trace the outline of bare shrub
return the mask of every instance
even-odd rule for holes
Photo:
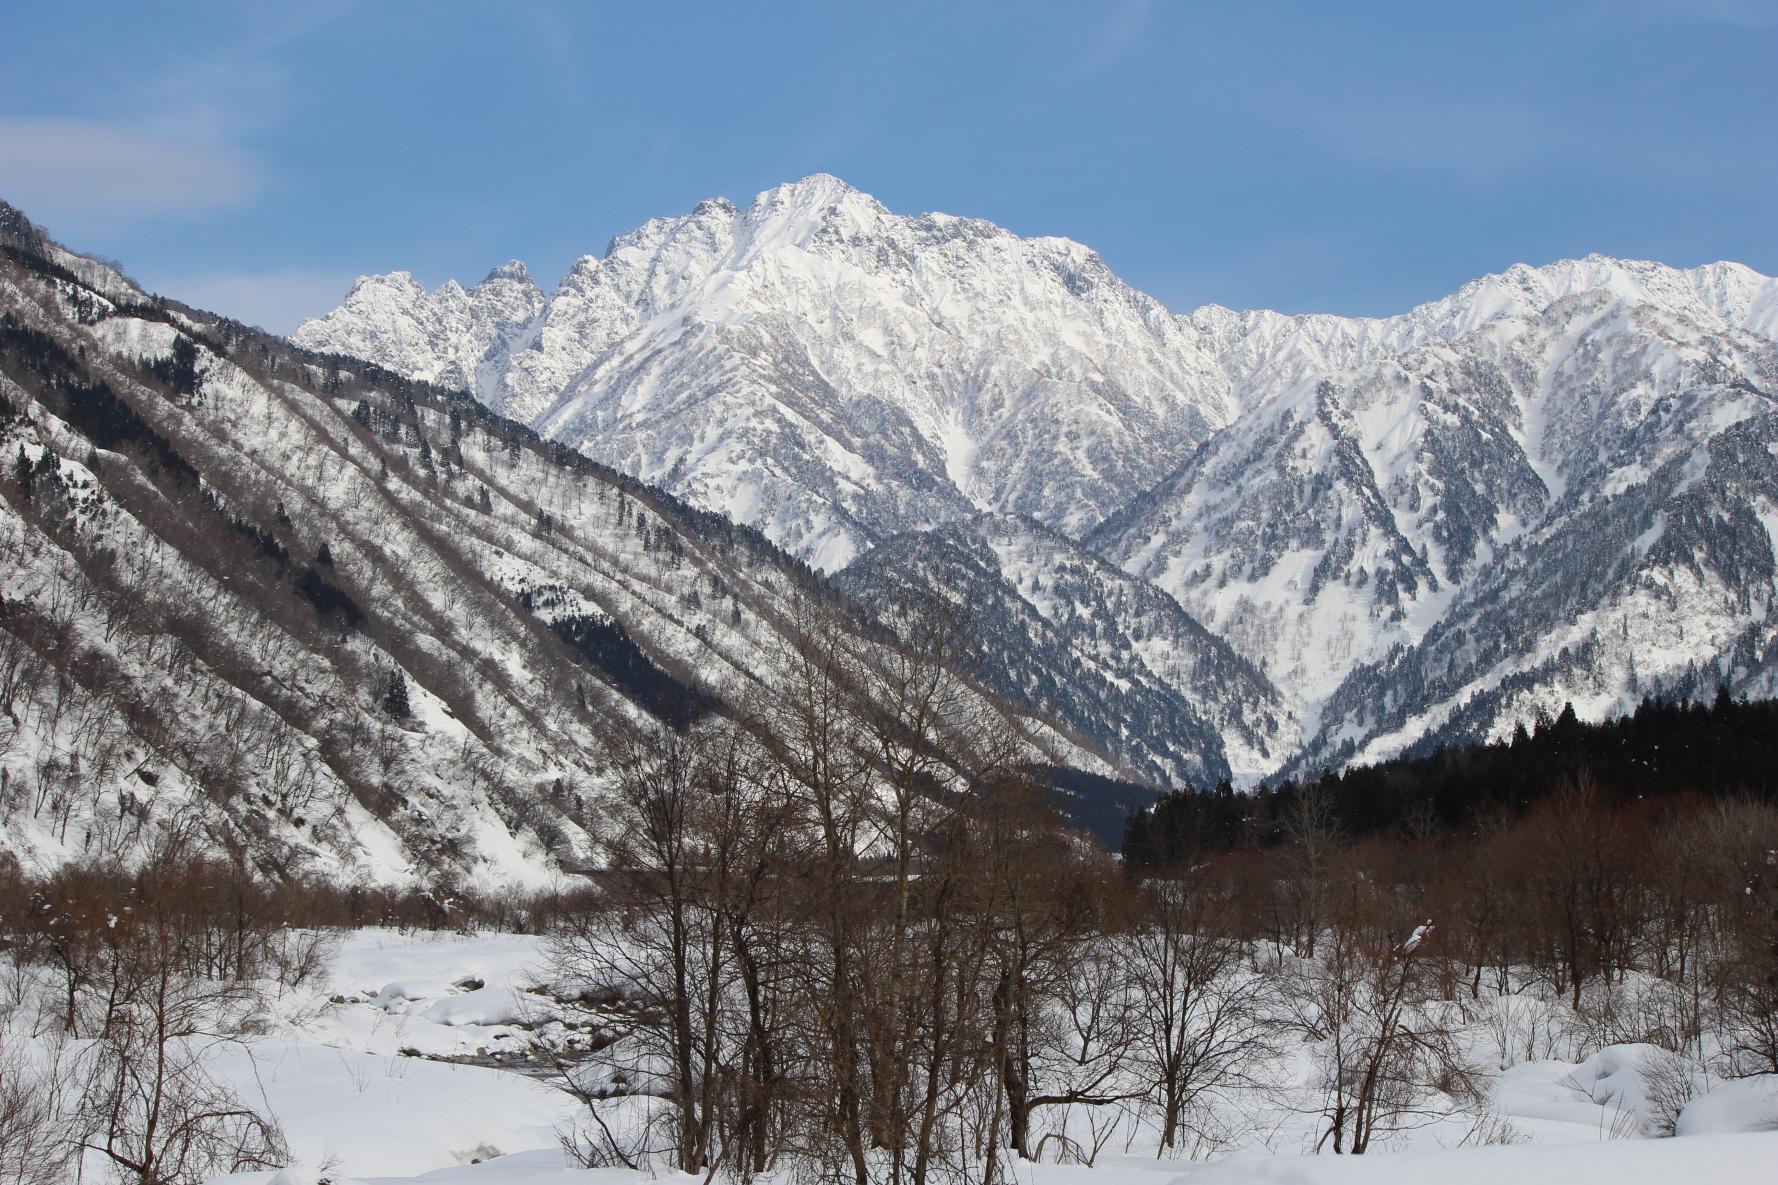
[[[1247,973],[1239,944],[1228,932],[1231,909],[1224,880],[1204,866],[1149,885],[1143,912],[1122,946],[1124,971],[1132,986],[1133,1065],[1153,1106],[1160,1112],[1161,1147],[1178,1154],[1186,1138],[1201,1144],[1207,1104],[1233,1089],[1252,1085],[1277,1055],[1278,1001],[1273,979]]]
[[[1403,903],[1369,869],[1351,869],[1332,910],[1321,953],[1287,981],[1286,993],[1299,1033],[1315,1045],[1326,1125],[1316,1149],[1329,1145],[1335,1153],[1364,1154],[1377,1138],[1431,1121],[1442,1114],[1442,1095],[1476,1103],[1482,1096],[1463,1051],[1463,1020],[1456,1004],[1438,999],[1430,922],[1409,928]]]
[[[1645,1055],[1638,1067],[1645,1104],[1646,1126],[1650,1135],[1671,1136],[1676,1134],[1677,1120],[1685,1105],[1701,1092],[1703,1083],[1702,1067],[1685,1055],[1666,1049],[1655,1049]]]
[[[31,1058],[18,1042],[0,1030],[0,1185],[60,1185],[77,1149],[69,1135],[66,1114],[66,1085],[60,1044],[48,1046],[44,1057]]]
[[[257,1113],[210,1073],[207,1064],[221,1046],[245,1034],[259,1001],[245,984],[218,984],[181,970],[172,928],[150,923],[120,959],[110,965],[106,989],[114,1001],[100,1035],[79,1060],[84,1087],[73,1111],[80,1146],[102,1158],[122,1180],[158,1185],[194,1185],[218,1173],[280,1167],[289,1157],[277,1123]]]

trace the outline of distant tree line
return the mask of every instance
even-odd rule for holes
[[[1273,846],[1285,841],[1301,798],[1314,796],[1343,835],[1352,838],[1392,834],[1467,834],[1520,817],[1585,776],[1603,802],[1616,806],[1690,797],[1718,800],[1743,796],[1771,803],[1778,795],[1778,702],[1734,700],[1723,689],[1710,704],[1646,699],[1629,715],[1596,723],[1580,722],[1571,706],[1502,742],[1442,749],[1427,756],[1380,762],[1239,794],[1227,783],[1211,789],[1179,788],[1164,795],[1151,807],[1128,814],[1121,847],[1126,864],[1141,869],[1170,866],[1187,852]]]

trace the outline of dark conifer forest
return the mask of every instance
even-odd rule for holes
[[[1778,788],[1778,702],[1734,700],[1724,691],[1709,704],[1645,700],[1633,714],[1598,723],[1580,722],[1571,706],[1529,730],[1521,726],[1510,741],[1441,749],[1431,754],[1346,769],[1241,794],[1225,783],[1209,790],[1186,787],[1166,793],[1152,807],[1127,814],[1122,846],[1125,863],[1134,869],[1163,869],[1200,850],[1274,846],[1288,840],[1289,821],[1306,796],[1320,800],[1331,823],[1346,837],[1437,834],[1458,837],[1522,818],[1567,786],[1587,779],[1604,805],[1664,813],[1686,810],[1701,800],[1748,798],[1771,803]]]

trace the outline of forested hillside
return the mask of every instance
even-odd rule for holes
[[[470,398],[343,358],[314,355],[251,328],[145,294],[114,269],[61,249],[8,206],[0,230],[0,597],[0,841],[30,867],[131,852],[171,826],[192,829],[262,872],[413,884],[437,880],[540,885],[586,858],[612,745],[652,717],[677,728],[712,710],[747,715],[813,617],[832,617],[860,655],[878,654],[890,635],[860,619],[821,579],[748,528],[688,506],[499,417]],[[1120,767],[1032,719],[1019,732],[1031,758],[1111,773]]]
[[[1151,808],[1128,815],[1122,849],[1126,863],[1141,869],[1168,868],[1202,850],[1273,846],[1290,841],[1308,806],[1318,827],[1349,840],[1469,836],[1500,829],[1533,815],[1540,806],[1582,784],[1602,807],[1632,809],[1648,817],[1684,817],[1713,802],[1773,802],[1778,799],[1778,701],[1734,701],[1724,689],[1711,703],[1648,699],[1629,715],[1601,723],[1580,722],[1571,706],[1500,743],[1443,747],[1428,755],[1354,767],[1239,794],[1226,784],[1210,789],[1181,788],[1165,795]]]

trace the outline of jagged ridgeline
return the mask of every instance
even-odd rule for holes
[[[1687,268],[1600,256],[1510,267],[1396,316],[1366,318],[1204,308],[1176,314],[1121,280],[1085,245],[944,214],[903,215],[828,175],[766,189],[745,206],[717,199],[618,236],[546,289],[517,264],[427,292],[407,272],[361,278],[341,307],[296,329],[295,340],[457,386],[572,447],[746,523],[856,590],[901,582],[913,566],[1000,608],[980,656],[993,680],[1125,752],[1149,776],[1244,783],[1505,735],[1570,700],[1584,720],[1630,712],[1644,695],[1772,694],[1778,683],[1774,506],[1778,506],[1778,280],[1728,260]]]
[[[829,583],[750,528],[692,507],[499,416],[469,397],[342,357],[311,353],[255,329],[146,294],[114,268],[53,244],[12,208],[0,206],[0,571],[0,846],[35,867],[130,850],[174,825],[269,872],[401,883],[458,876],[484,883],[543,884],[587,852],[613,739],[638,726],[685,728],[707,713],[753,712],[811,603],[867,651],[890,641]],[[1027,710],[1021,724],[1034,763],[1109,777],[1144,772],[1079,729]]]

